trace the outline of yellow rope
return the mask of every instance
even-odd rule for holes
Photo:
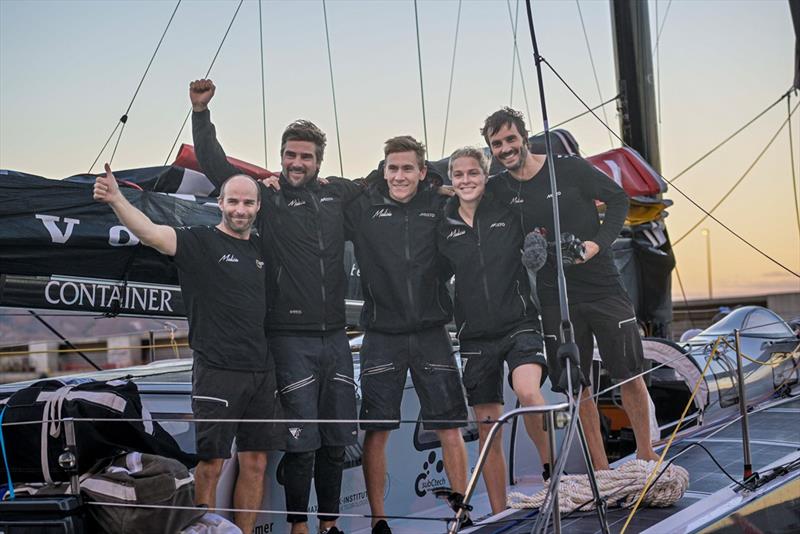
[[[681,415],[677,424],[665,446],[663,451],[658,460],[655,467],[650,474],[643,489],[619,534],[624,534],[633,517],[644,498],[658,472],[661,465],[669,450],[674,439],[682,424],[695,397],[701,383],[704,379],[711,362],[714,358],[721,340],[723,340],[721,335],[714,343],[713,347],[702,372]]]
[[[775,364],[775,362],[772,362],[772,356],[766,362],[755,359],[746,355],[740,351],[741,357],[753,363],[764,366],[773,367]],[[735,345],[731,345],[727,339],[724,339],[722,342],[729,348],[735,351],[736,349]],[[798,349],[796,348],[791,353]]]
[[[146,344],[130,346],[116,347],[103,347],[89,348],[41,350],[15,351],[0,352],[0,357],[9,356],[19,356],[46,353],[64,353],[87,352],[99,352],[117,350],[160,348],[172,348],[177,351],[178,347],[186,347],[190,346],[187,342],[177,343],[173,333],[169,343],[165,344],[156,344],[152,345]]]

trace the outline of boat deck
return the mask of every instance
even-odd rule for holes
[[[800,430],[797,426],[797,421],[800,416],[800,397],[777,406],[753,412],[749,417],[752,463],[755,472],[800,448]],[[690,475],[690,483],[686,495],[675,505],[665,508],[639,508],[627,530],[631,533],[641,532],[732,483],[720,470],[701,447],[692,447],[678,457],[675,463],[687,469]],[[740,480],[743,470],[741,427],[737,422],[720,431],[710,429],[697,435],[673,443],[667,458],[673,458],[692,443],[702,440],[702,444],[732,476]],[[538,513],[532,509],[518,510],[508,510],[471,529],[462,531],[471,534],[529,534]],[[578,513],[562,520],[562,530],[571,534],[601,533],[595,511]],[[621,509],[610,509],[607,514],[611,533],[620,533],[630,511]],[[532,493],[539,491],[540,487],[533,488]]]

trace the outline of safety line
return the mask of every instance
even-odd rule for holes
[[[716,204],[706,211],[704,209],[704,216],[702,217],[682,235],[672,243],[673,248],[682,241],[703,223],[707,219],[712,216],[713,212],[722,205],[749,174],[769,149],[780,134],[785,126],[790,123],[791,116],[800,104],[799,102],[790,112],[789,118],[782,122],[778,129],[763,149],[745,171],[733,185],[719,200]]]
[[[103,507],[133,508],[148,509],[183,510],[202,510],[215,512],[246,513],[278,514],[283,515],[289,514],[302,515],[302,514],[315,516],[320,515],[330,515],[330,512],[316,511],[306,511],[300,512],[284,510],[280,510],[216,507],[168,505],[142,504],[119,503],[87,501],[86,504]],[[385,515],[375,516],[367,514],[357,514],[340,512],[336,512],[336,516],[340,517],[361,518],[369,518],[378,517],[388,519],[403,519],[421,521],[439,521],[446,522],[453,521],[454,517],[410,516],[399,516]]]
[[[441,157],[444,158],[449,117],[454,76],[454,70],[455,64],[461,13],[462,4],[462,0],[459,0],[456,21],[455,33],[452,58],[448,93],[444,125]]]
[[[344,177],[341,143],[338,111],[334,80],[329,30],[327,15],[326,0],[322,0],[323,11],[328,60],[329,66],[331,88],[335,123],[335,127],[337,142],[337,146],[340,169],[340,176]]]
[[[600,85],[596,67],[593,56],[580,4],[580,0],[575,0],[581,26],[593,74],[596,86],[600,100],[603,101],[603,97]],[[613,148],[614,144],[611,134],[607,132],[609,142],[609,146]],[[602,110],[605,123],[609,123],[605,108],[603,106]]]
[[[413,4],[414,8],[414,13],[416,33],[416,38],[420,87],[422,111],[423,127],[426,155],[428,151],[428,137],[427,128],[426,111],[424,91],[423,72],[421,54],[421,46],[417,0],[414,0]]]
[[[262,0],[258,0],[259,16],[259,28],[260,62],[261,78],[262,100],[262,117],[264,161],[265,169],[268,169],[267,132],[266,105],[265,67],[264,58],[263,18],[262,13]]]
[[[87,174],[91,174],[94,167],[116,131],[120,124],[122,124],[122,128],[120,132],[109,162],[113,161],[113,159],[120,141],[124,127],[128,119],[128,115],[148,73],[153,62],[180,5],[183,0],[178,0],[176,5],[162,34],[133,95],[126,110],[120,118],[117,124],[90,167]]]
[[[243,419],[199,418],[193,417],[159,417],[123,418],[94,418],[84,417],[43,419],[21,421],[3,422],[2,426],[6,427],[48,423],[62,423],[68,419],[76,423],[83,422],[160,422],[226,423],[269,424],[405,424],[462,424],[466,425],[473,424],[494,424],[499,422],[510,425],[510,421],[501,421],[489,419],[392,419],[272,419],[250,418]]]
[[[215,63],[225,41],[242,5],[244,0],[240,0],[227,28],[209,66],[204,77],[207,79]],[[192,112],[191,106],[183,121],[179,131],[168,153],[164,163],[164,167],[168,165],[171,154],[178,142],[188,120]]]

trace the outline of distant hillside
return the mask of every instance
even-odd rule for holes
[[[148,331],[165,332],[169,330],[165,322],[171,323],[183,334],[188,328],[186,320],[162,320],[124,317],[108,318],[96,315],[73,315],[49,311],[41,311],[42,318],[68,339],[72,341],[77,341],[93,338],[104,338],[115,335],[138,333],[146,336]],[[58,340],[58,338],[25,310],[0,308],[0,347],[26,344],[35,341],[43,341]]]

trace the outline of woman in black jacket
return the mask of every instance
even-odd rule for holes
[[[521,262],[521,250],[524,238],[518,218],[486,192],[488,163],[480,149],[467,147],[456,151],[450,156],[449,173],[456,196],[450,199],[445,208],[445,216],[439,227],[438,249],[455,275],[455,315],[462,356],[466,361],[463,377],[469,405],[473,407],[477,419],[494,421],[502,414],[504,361],[508,364],[510,383],[523,406],[545,404],[539,387],[547,375],[537,309],[532,302],[527,274]],[[506,509],[506,472],[501,440],[499,435],[491,447],[483,473],[493,513]],[[525,426],[539,453],[547,474],[549,465],[549,450],[540,415],[527,415],[525,419]],[[479,424],[480,443],[482,447],[492,424]]]

